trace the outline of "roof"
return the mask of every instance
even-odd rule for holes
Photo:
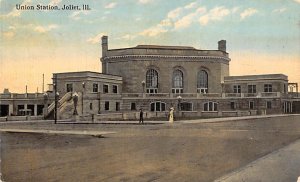
[[[283,74],[261,74],[259,75],[250,75],[234,76],[230,76],[224,77],[224,81],[226,82],[227,81],[248,80],[265,80],[269,79],[273,80],[276,79],[287,80],[288,78],[288,76]]]
[[[134,48],[150,49],[169,49],[184,50],[197,50],[193,47],[185,46],[170,46],[154,45],[139,45]]]

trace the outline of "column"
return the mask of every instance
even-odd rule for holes
[[[37,116],[37,104],[34,104],[34,116]]]
[[[8,114],[9,116],[13,114],[14,112],[14,108],[13,104],[9,104],[9,113]]]

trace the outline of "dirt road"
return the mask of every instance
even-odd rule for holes
[[[254,160],[290,143],[300,138],[300,116],[291,116],[291,117],[248,120],[241,121],[210,123],[162,125],[64,125],[53,125],[48,123],[14,124],[0,125],[3,128],[28,128],[70,130],[75,129],[113,131],[118,133],[102,138],[98,138],[90,136],[12,133],[1,132],[1,147],[2,161],[1,165],[3,178],[6,182],[17,181],[117,181],[135,181],[139,182],[146,181],[211,181]]]

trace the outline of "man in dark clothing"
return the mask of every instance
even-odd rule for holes
[[[143,113],[144,114],[142,109],[140,109],[140,114],[139,123],[143,123],[142,124],[144,123],[143,117]]]

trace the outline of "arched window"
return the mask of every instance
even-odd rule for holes
[[[197,81],[197,92],[200,93],[208,93],[208,75],[206,71],[202,70],[198,72]]]
[[[172,81],[173,83],[172,93],[183,93],[183,72],[179,70],[175,70],[173,73]]]
[[[146,76],[146,92],[149,93],[157,93],[158,85],[158,72],[156,70],[152,69],[151,69],[147,71]]]

